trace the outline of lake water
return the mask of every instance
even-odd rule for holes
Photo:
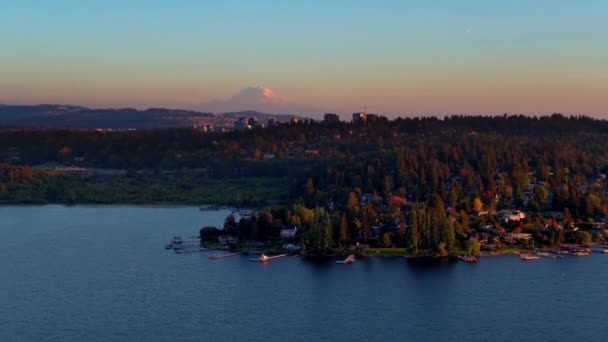
[[[191,207],[80,206],[7,206],[0,209],[0,341],[380,341],[394,340],[415,341],[559,341],[563,340],[598,341],[607,339],[608,256],[573,257],[523,262],[512,256],[484,258],[479,264],[407,262],[403,259],[368,258],[349,265],[338,265],[332,262],[312,262],[294,257],[274,260],[266,265],[252,262],[245,255],[213,261],[208,258],[213,252],[176,254],[163,248],[173,235],[195,236],[200,226],[221,224],[228,211],[201,212]]]

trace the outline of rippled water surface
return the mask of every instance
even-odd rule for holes
[[[515,257],[487,257],[477,264],[408,262],[402,259],[369,258],[350,265],[337,265],[332,262],[313,262],[293,257],[275,260],[266,265],[250,262],[248,255],[210,261],[210,252],[176,254],[163,248],[173,235],[195,236],[200,226],[221,224],[228,211],[201,212],[191,207],[78,206],[6,206],[0,209],[0,341],[386,341],[390,340],[425,341],[500,341],[513,340],[536,341],[600,341],[608,338],[608,256],[600,255],[523,262]]]

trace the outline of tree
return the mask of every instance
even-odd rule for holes
[[[346,207],[351,216],[351,218],[353,218],[358,214],[359,210],[359,202],[357,194],[354,192],[350,192],[348,195],[347,204],[346,202]]]
[[[376,213],[375,212],[372,205],[371,204],[367,204],[364,208],[363,210],[361,222],[361,227],[364,235],[364,239],[367,240],[371,228],[375,222]]]
[[[477,212],[482,211],[483,207],[483,204],[480,198],[476,197],[473,202],[473,210]]]
[[[63,147],[58,151],[58,155],[61,161],[63,162],[67,162],[72,155],[72,149],[68,147]]]
[[[392,244],[392,242],[390,234],[387,232],[386,232],[382,234],[382,245],[385,247],[390,247]]]
[[[586,246],[590,245],[592,241],[592,235],[585,231],[579,230],[578,232],[577,230],[576,236],[578,243],[584,246]]]
[[[307,182],[306,180],[305,190],[307,195],[310,196],[314,195],[315,191],[315,187],[313,182],[312,177],[308,177]]]
[[[419,210],[414,210],[409,217],[409,228],[406,232],[406,246],[411,253],[417,254],[420,249],[421,231],[419,215],[422,212]]]
[[[534,188],[534,192],[535,196],[538,200],[538,204],[542,206],[543,205],[544,205],[547,200],[549,196],[549,192],[547,188],[544,186],[537,186]]]
[[[439,256],[444,257],[448,256],[449,254],[449,253],[446,248],[447,246],[446,242],[439,242],[436,247],[436,251]]]
[[[344,213],[341,217],[340,224],[339,238],[340,242],[345,242],[349,240],[349,229],[347,217]]]
[[[393,188],[393,181],[391,177],[387,175],[387,176],[384,177],[383,183],[383,187],[384,195],[388,197],[390,195]]]
[[[467,242],[467,251],[469,255],[477,256],[480,255],[480,245],[479,241],[475,238],[470,238]]]
[[[322,255],[328,252],[333,245],[333,233],[331,221],[327,213],[322,209],[316,209],[315,211],[313,220],[308,230],[303,237],[302,241],[304,249],[312,254],[318,255]]]
[[[563,220],[564,226],[566,226],[572,223],[572,217],[570,211],[567,207],[565,207],[563,213]]]
[[[199,232],[199,236],[201,243],[207,242],[210,241],[216,241],[218,236],[222,232],[218,228],[210,226],[206,226],[206,227],[201,228]]]
[[[229,214],[226,218],[224,224],[224,229],[226,229],[228,231],[234,231],[236,228],[237,227],[236,220],[233,214]]]

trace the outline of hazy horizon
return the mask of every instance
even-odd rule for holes
[[[606,118],[608,103],[608,73],[603,72],[608,55],[604,39],[608,34],[608,4],[601,1],[571,2],[566,0],[529,2],[521,0],[505,3],[436,1],[432,3],[408,1],[350,1],[290,3],[229,1],[219,3],[132,1],[127,4],[117,1],[94,1],[83,3],[60,0],[52,3],[21,1],[5,5],[0,16],[0,39],[4,42],[0,57],[0,103],[11,104],[57,103],[79,105],[96,108],[142,108],[159,107],[210,111],[207,107],[229,100],[242,90],[257,85],[269,88],[281,96],[280,109],[310,116],[322,112],[337,112],[344,117],[367,104],[369,111],[394,116],[448,115],[459,113],[472,115],[515,114],[544,115],[556,112]]]

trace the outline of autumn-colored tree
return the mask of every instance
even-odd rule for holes
[[[349,240],[349,228],[347,218],[345,214],[344,213],[341,217],[340,223],[339,238],[340,242],[344,242]]]
[[[390,247],[392,246],[392,242],[390,233],[386,232],[382,234],[382,245],[385,247]]]
[[[482,211],[483,207],[483,203],[479,197],[476,197],[473,202],[473,210],[477,212]]]
[[[393,206],[400,207],[404,205],[405,205],[406,202],[405,199],[404,199],[399,196],[393,195],[395,196],[391,196],[388,202],[389,206]]]
[[[72,149],[66,146],[64,146],[58,151],[58,155],[61,160],[65,162],[72,156]]]

